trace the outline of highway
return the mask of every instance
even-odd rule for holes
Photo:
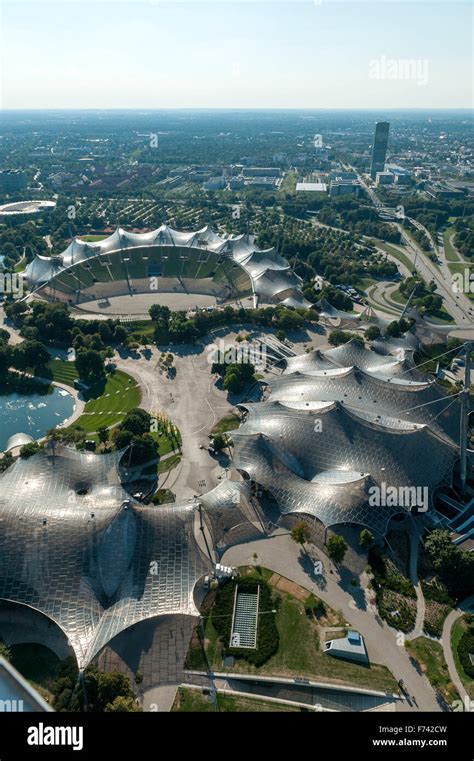
[[[434,252],[440,257],[440,265],[435,264],[429,257],[406,232],[400,221],[395,223],[401,234],[402,239],[406,245],[405,253],[423,280],[428,283],[432,280],[436,283],[439,294],[443,297],[444,306],[451,315],[458,326],[469,328],[474,326],[474,307],[465,293],[461,292],[455,292],[452,285],[452,275],[449,269],[443,248],[439,251],[430,233],[422,224],[409,217],[405,218],[418,229],[423,231],[428,237],[433,247]],[[355,172],[360,183],[378,211],[382,205],[373,188],[369,186],[362,176],[353,166],[348,166],[349,170]]]

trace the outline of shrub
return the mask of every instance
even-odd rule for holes
[[[470,628],[463,633],[457,647],[458,655],[464,672],[470,677],[474,679],[474,665],[471,661],[470,656],[474,654],[474,628]]]
[[[211,614],[211,619],[222,643],[222,650],[224,655],[231,655],[237,659],[243,659],[258,667],[262,665],[273,655],[277,652],[279,645],[279,635],[274,616],[268,613],[258,616],[257,639],[257,649],[232,648],[229,644],[231,635],[232,617],[236,583],[238,583],[239,591],[244,592],[255,593],[260,585],[259,611],[268,611],[274,609],[275,605],[270,588],[264,581],[249,579],[237,581],[229,580],[217,591],[215,604]]]

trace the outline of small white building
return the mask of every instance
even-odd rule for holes
[[[298,182],[296,185],[296,191],[298,192],[302,191],[305,192],[327,192],[327,187],[326,183],[320,182]]]
[[[325,644],[325,652],[332,656],[341,658],[361,663],[368,664],[369,660],[366,649],[363,637],[359,632],[350,630],[345,637],[328,641]]]

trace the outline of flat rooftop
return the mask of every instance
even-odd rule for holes
[[[313,192],[326,192],[327,188],[326,183],[316,182],[300,182],[296,184],[296,191]]]

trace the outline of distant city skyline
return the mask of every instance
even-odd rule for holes
[[[265,2],[135,1],[42,2],[6,2],[2,4],[2,71],[1,106],[5,109],[27,108],[156,109],[186,108],[403,109],[472,108],[472,8],[469,2],[386,2],[322,0],[269,0]]]

